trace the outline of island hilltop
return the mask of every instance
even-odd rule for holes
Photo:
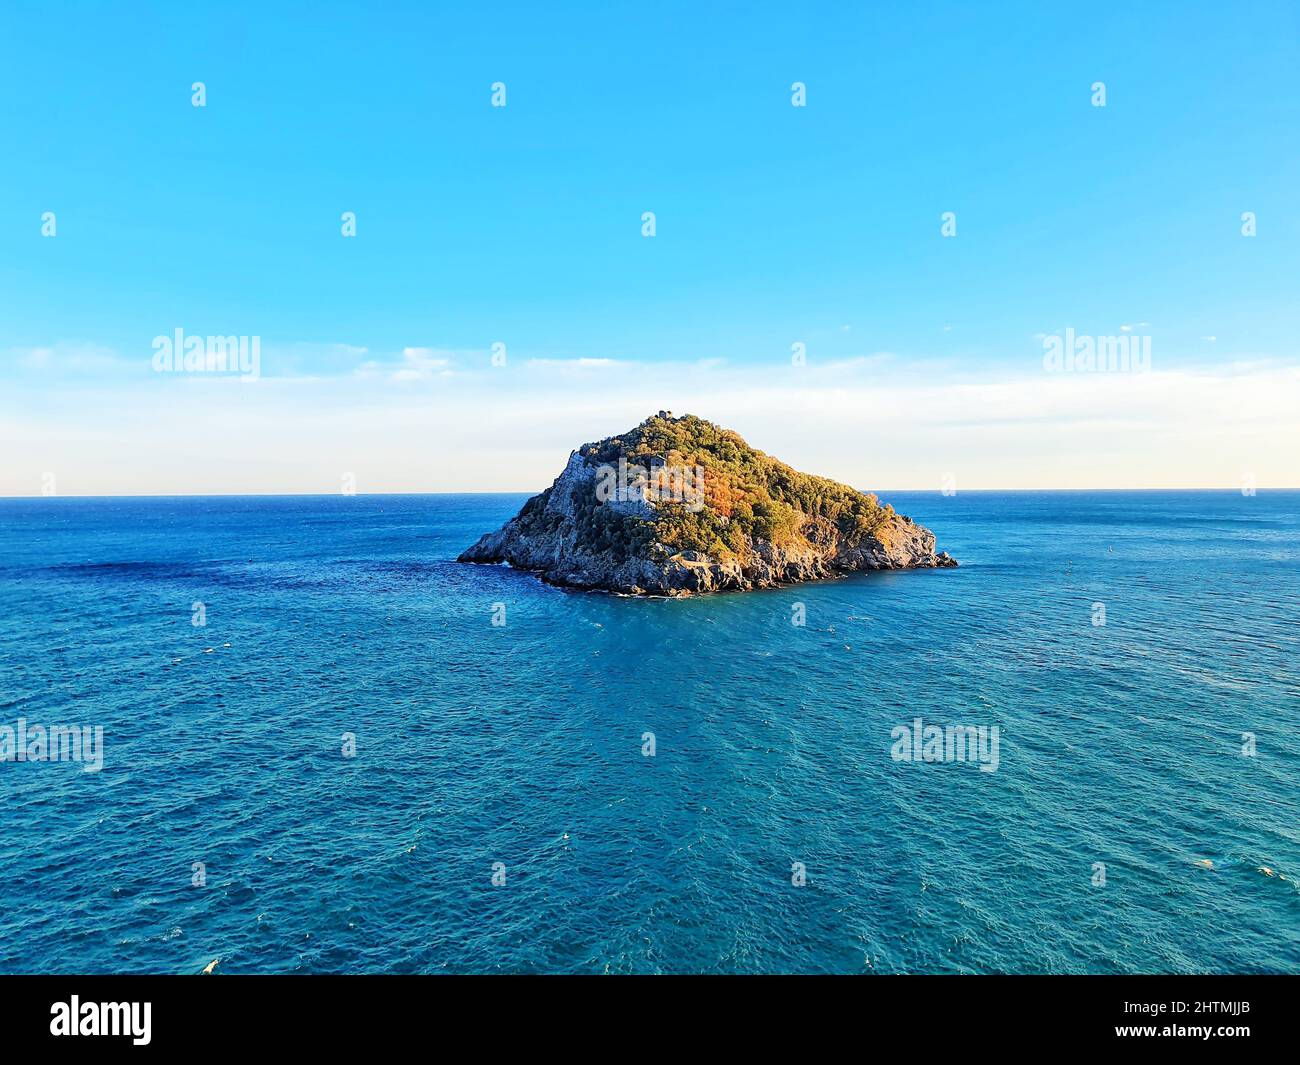
[[[738,434],[691,415],[676,417],[663,410],[626,433],[578,448],[552,486],[533,498],[501,529],[486,535],[459,556],[459,562],[509,563],[555,584],[628,593],[675,596],[776,586],[866,570],[952,567],[958,564],[945,553],[935,553],[935,535],[871,496],[833,480],[801,473],[748,445]]]

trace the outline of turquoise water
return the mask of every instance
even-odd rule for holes
[[[960,570],[867,575],[790,589],[680,601],[645,601],[553,589],[508,568],[456,565],[454,554],[514,513],[524,496],[433,496],[0,500],[0,723],[103,725],[103,769],[62,762],[0,763],[0,972],[196,972],[218,957],[218,972],[995,972],[1300,971],[1300,493],[890,493],[896,508],[933,528]],[[893,760],[891,730],[915,720],[1000,727],[999,768]],[[343,733],[356,734],[356,757],[342,756]],[[806,885],[791,884],[793,862],[805,865]]]

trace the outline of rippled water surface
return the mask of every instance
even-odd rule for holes
[[[0,722],[103,726],[103,770],[67,763],[0,763],[0,972],[196,972],[218,957],[218,972],[661,971],[993,972],[1300,971],[1300,493],[887,493],[963,563],[959,570],[866,575],[796,588],[682,601],[640,600],[557,590],[507,568],[456,565],[454,554],[516,511],[524,496],[427,496],[0,500]],[[894,761],[891,729],[913,722],[999,726],[999,767]],[[792,863],[804,863],[807,885],[792,886]],[[343,733],[356,735],[356,757],[343,757]],[[194,862],[205,863],[206,886],[192,885]]]

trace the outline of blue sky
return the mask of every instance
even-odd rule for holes
[[[10,455],[0,494],[38,494],[40,473],[58,467],[66,492],[329,491],[341,463],[368,469],[361,489],[542,488],[571,447],[668,405],[730,422],[762,448],[866,486],[928,488],[957,467],[970,487],[1233,484],[1247,471],[1265,483],[1300,484],[1276,454],[1297,442],[1278,399],[1297,399],[1300,257],[1300,18],[1295,4],[953,5],[628,4],[514,5],[308,5],[269,13],[262,4],[160,6],[127,16],[111,4],[8,4],[0,48],[0,443]],[[1126,326],[1151,336],[1157,382],[1045,379],[1041,336],[1063,330],[1114,336]],[[261,337],[263,380],[251,385],[163,378],[148,372],[152,338],[175,330]],[[878,441],[871,468],[842,460],[886,401],[909,413]],[[906,425],[948,434],[920,459],[878,453]],[[445,448],[459,441],[460,466],[436,469],[410,460],[412,447]],[[791,374],[791,343],[807,344],[806,373]],[[244,442],[223,452],[202,442],[232,431]],[[341,212],[357,213],[357,238],[340,237]],[[488,349],[506,343],[508,367],[490,368]],[[942,212],[956,212],[957,237],[940,237]],[[807,83],[807,107],[791,107],[792,82]],[[656,212],[656,237],[641,237],[641,212]],[[1134,444],[1165,449],[1133,468]],[[506,83],[507,107],[489,106],[494,81]],[[206,83],[207,107],[191,107],[192,82]],[[44,211],[56,212],[57,237],[40,236]],[[1256,213],[1258,236],[1240,235],[1244,211]],[[1106,83],[1106,107],[1091,106],[1092,82]],[[1180,403],[1154,411],[1152,390]]]

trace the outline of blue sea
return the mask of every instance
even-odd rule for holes
[[[1051,973],[1300,972],[1300,493],[1262,491],[1252,498],[1233,492],[885,493],[898,510],[931,527],[960,569],[872,574],[776,590],[670,602],[559,590],[509,568],[455,564],[456,553],[518,510],[524,495],[0,499],[0,724],[103,726],[103,768],[67,761],[0,762],[0,972],[197,973],[219,958],[216,973],[664,972]],[[916,722],[999,727],[999,763],[896,760],[894,732]]]

